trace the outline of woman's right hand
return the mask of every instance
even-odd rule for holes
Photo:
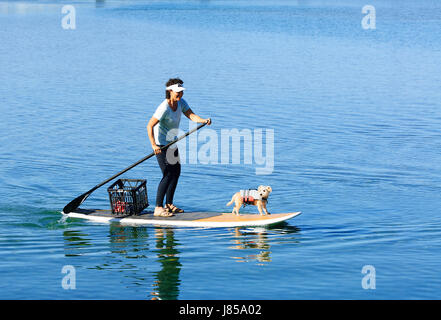
[[[155,155],[160,154],[162,151],[160,147],[155,144],[156,145],[152,145],[152,147],[154,151]]]

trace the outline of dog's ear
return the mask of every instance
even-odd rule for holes
[[[268,186],[265,188],[269,191],[267,192],[272,192],[272,188],[269,186]]]
[[[266,187],[262,185],[261,184],[258,188],[259,191],[265,188]]]

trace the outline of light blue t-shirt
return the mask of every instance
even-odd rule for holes
[[[182,98],[178,101],[178,105],[176,111],[173,111],[169,105],[166,98],[158,107],[153,115],[153,117],[159,120],[158,124],[154,126],[154,130],[155,142],[158,145],[165,145],[171,142],[176,138],[176,134],[171,134],[168,140],[167,135],[171,129],[179,129],[181,114],[185,112],[190,109],[186,101]]]

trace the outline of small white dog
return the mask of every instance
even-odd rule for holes
[[[241,190],[233,195],[231,201],[227,203],[227,207],[228,206],[235,202],[235,205],[232,211],[233,214],[240,215],[239,210],[242,205],[244,206],[248,204],[256,205],[260,213],[260,215],[264,215],[263,211],[265,212],[265,216],[271,214],[268,212],[266,207],[270,193],[272,192],[272,188],[270,186],[266,186],[260,185],[257,190]]]

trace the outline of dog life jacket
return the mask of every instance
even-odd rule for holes
[[[258,190],[253,190],[249,189],[247,190],[240,190],[240,194],[242,198],[244,205],[247,204],[251,204],[256,200],[262,200],[262,198],[259,193]]]

